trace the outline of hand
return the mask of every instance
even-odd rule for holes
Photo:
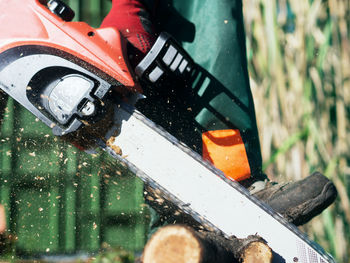
[[[128,47],[128,54],[131,65],[135,68],[136,66],[148,52],[153,45],[156,39],[156,31],[151,21],[151,15],[140,0],[112,0],[112,9],[102,22],[101,27],[115,27],[129,42],[131,47]]]

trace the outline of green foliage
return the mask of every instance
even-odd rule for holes
[[[246,31],[248,61],[251,84],[256,107],[265,171],[271,178],[280,181],[301,179],[315,170],[323,171],[335,183],[340,196],[332,207],[305,227],[309,234],[336,257],[339,262],[348,262],[350,247],[350,204],[349,161],[350,131],[349,127],[350,99],[350,63],[349,20],[350,6],[349,1],[331,0],[311,0],[307,1],[289,0],[248,0],[243,2]]]

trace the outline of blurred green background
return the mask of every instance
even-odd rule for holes
[[[0,203],[6,207],[8,229],[14,237],[14,242],[12,254],[16,256],[28,256],[84,253],[88,252],[92,253],[98,251],[102,248],[119,247],[132,251],[141,251],[145,243],[147,224],[143,202],[143,186],[140,180],[129,174],[104,154],[100,154],[92,156],[84,153],[72,146],[59,140],[53,136],[50,129],[40,122],[21,106],[10,99],[6,109],[4,122],[1,128],[0,143],[0,160],[1,164],[0,179]],[[103,16],[109,11],[110,1],[81,1],[77,0],[68,2],[76,12],[75,20],[84,20],[97,27]]]
[[[350,262],[350,171],[349,166],[350,156],[349,152],[350,140],[349,120],[350,108],[350,52],[349,38],[350,20],[350,2],[339,0],[308,0],[304,1],[292,0],[244,0],[244,11],[250,79],[255,102],[265,170],[270,177],[280,180],[298,180],[317,170],[321,171],[335,183],[339,193],[336,203],[304,227],[311,237],[317,241],[336,257],[339,262]]]
[[[349,129],[350,99],[350,47],[349,42],[350,2],[338,0],[243,0],[250,79],[255,102],[265,171],[270,177],[279,181],[301,179],[315,170],[323,171],[336,184],[339,194],[336,203],[319,216],[302,228],[318,242],[340,262],[350,262],[350,172],[349,159],[350,133]],[[17,254],[37,254],[76,253],[82,251],[98,251],[101,247],[120,246],[133,251],[141,250],[145,241],[147,215],[142,206],[142,184],[119,167],[114,167],[104,155],[87,156],[69,145],[58,142],[46,127],[15,103],[10,100],[6,114],[6,121],[1,130],[0,158],[1,164],[0,183],[0,197],[7,210],[9,230],[18,238],[14,247]],[[110,0],[71,0],[66,2],[76,11],[76,20],[86,21],[97,27],[110,7]]]

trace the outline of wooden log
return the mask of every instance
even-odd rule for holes
[[[141,262],[146,263],[210,263],[208,262],[225,263],[241,262],[246,263],[267,263],[272,262],[273,255],[271,250],[263,239],[257,236],[250,236],[245,239],[232,238],[227,239],[213,232],[199,232],[187,226],[181,225],[168,225],[159,229],[151,238],[147,243],[144,249]]]

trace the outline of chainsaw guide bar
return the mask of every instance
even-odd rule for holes
[[[223,173],[204,160],[195,152],[129,105],[122,103],[115,106],[115,114],[114,125],[106,136],[107,140],[112,134],[118,134],[113,144],[122,150],[123,155],[117,154],[100,139],[98,144],[114,158],[123,163],[137,176],[142,179],[146,186],[190,216],[205,228],[222,234],[226,237],[235,236],[239,238],[244,238],[255,233],[265,239],[274,253],[274,262],[320,262],[335,262],[333,258],[329,255],[317,244],[311,241],[293,225],[288,222],[268,206],[254,197],[243,187],[237,183],[226,178]]]

